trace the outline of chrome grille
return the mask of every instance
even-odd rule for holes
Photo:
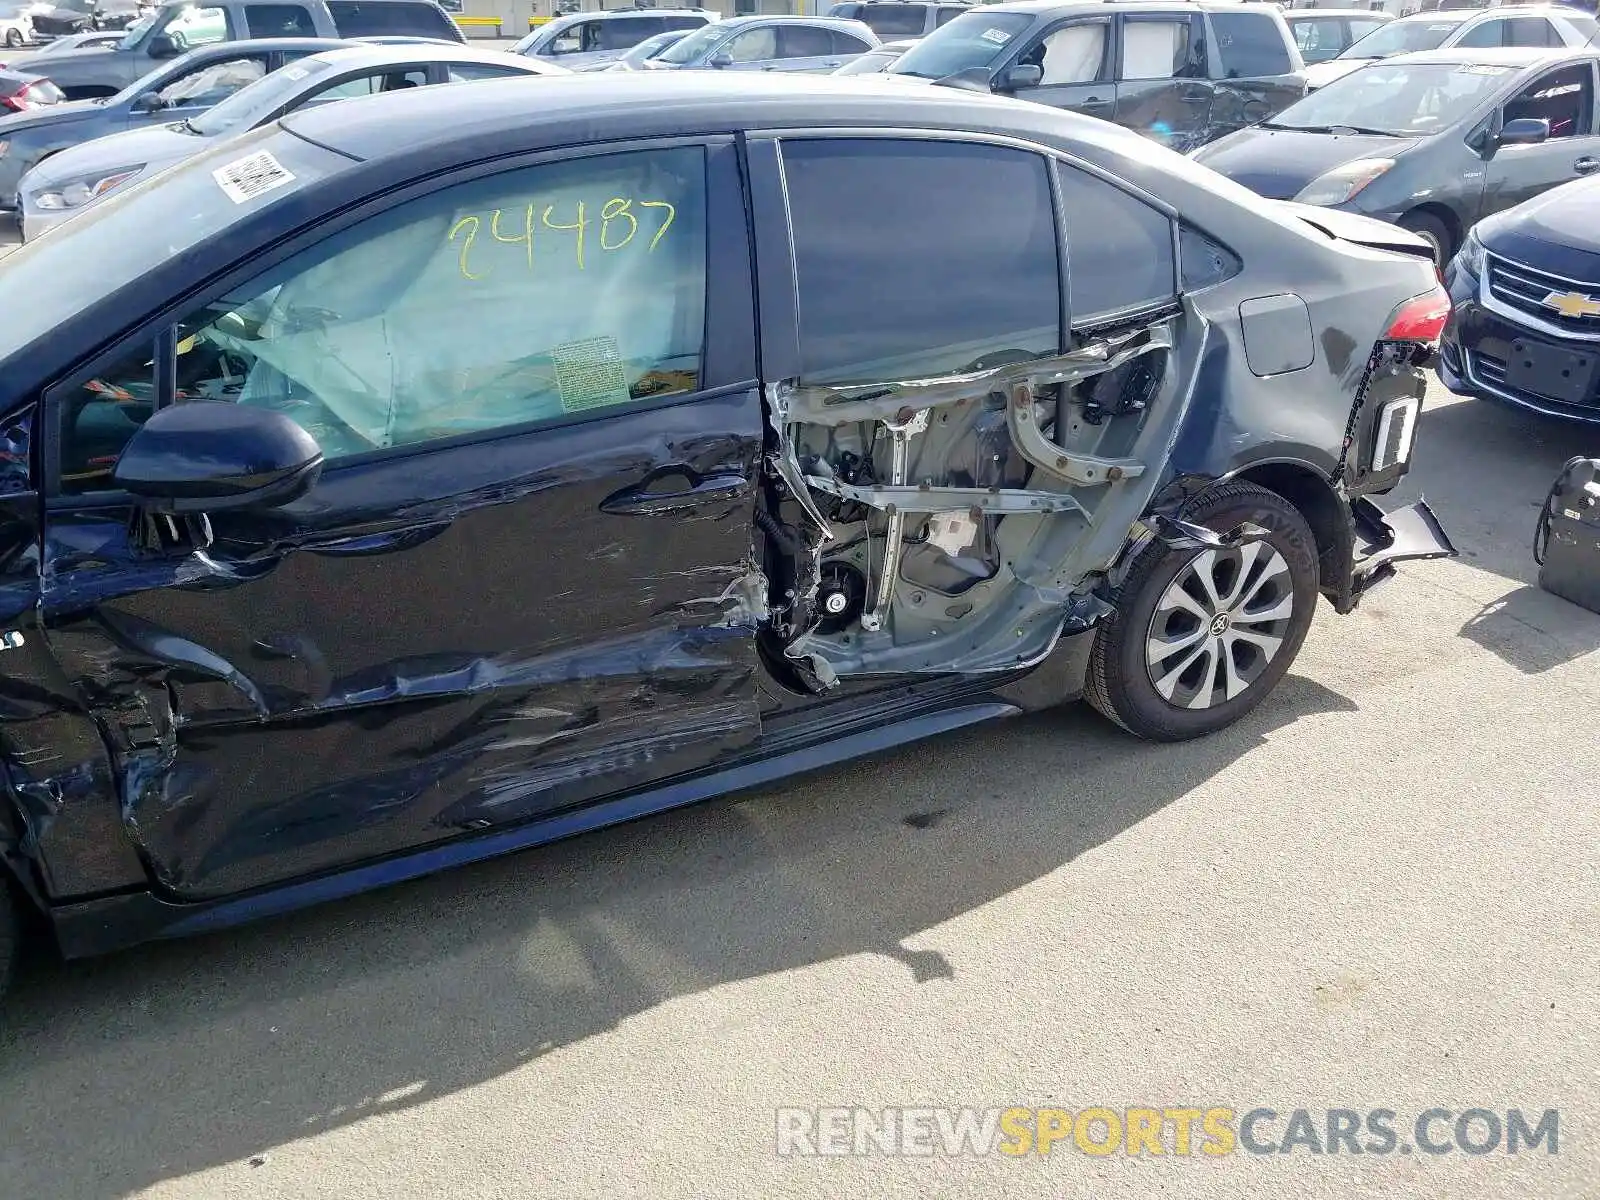
[[[1583,336],[1600,337],[1600,315],[1569,317],[1546,305],[1544,299],[1552,293],[1576,293],[1600,299],[1600,283],[1591,285],[1576,282],[1490,255],[1487,264],[1487,284],[1490,295],[1506,307],[1535,317],[1550,327]]]

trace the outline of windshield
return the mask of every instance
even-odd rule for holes
[[[970,69],[991,67],[1001,58],[1017,37],[1031,26],[1035,18],[1031,15],[1019,13],[986,13],[976,11],[960,15],[916,44],[889,68],[889,73],[910,75],[930,79],[941,79]]]
[[[1404,136],[1424,136],[1438,131],[1465,117],[1498,93],[1516,69],[1499,65],[1435,63],[1413,64],[1376,64],[1353,72],[1304,97],[1259,127],[1271,129],[1297,129],[1324,132],[1347,130]]]
[[[689,31],[670,31],[654,35],[637,44],[624,55],[622,61],[631,67],[656,56],[662,49],[687,36]]]
[[[711,23],[689,34],[654,58],[655,62],[681,65],[695,61],[704,51],[716,43],[724,36],[725,30],[716,23]]]
[[[234,172],[229,193],[215,175],[265,152],[271,155],[279,172],[288,176],[269,193],[275,202],[352,165],[350,159],[307,142],[272,124],[217,145],[175,168],[157,174],[84,210],[68,224],[27,242],[0,261],[0,279],[26,297],[0,324],[0,369],[18,353],[129,284],[271,203],[259,195],[234,198],[267,178],[262,172]]]
[[[1354,42],[1337,57],[1343,59],[1381,58],[1397,54],[1429,50],[1439,48],[1449,35],[1460,27],[1462,21],[1446,19],[1430,19],[1418,21],[1399,20],[1384,25]]]
[[[306,80],[331,70],[330,64],[315,58],[308,58],[279,69],[243,87],[213,107],[188,121],[188,127],[195,133],[205,136],[213,136],[248,129],[306,89]]]

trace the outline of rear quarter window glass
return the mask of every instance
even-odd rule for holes
[[[1063,199],[1065,234],[1068,250],[1068,293],[1073,326],[1092,325],[1124,312],[1157,306],[1172,300],[1177,290],[1172,223],[1165,214],[1105,180],[1081,170],[1058,163]]]
[[[1293,62],[1277,22],[1266,13],[1214,13],[1210,15],[1225,78],[1258,78],[1287,74],[1293,70]]]
[[[1057,353],[1061,342],[1060,255],[1046,160],[1034,154],[1007,148],[952,142],[866,138],[787,140],[782,145],[798,276],[802,378],[809,383],[841,385],[933,376]]]
[[[357,0],[330,0],[328,7],[338,33],[341,37],[354,37],[384,35],[403,35],[437,37],[455,41],[460,40],[456,26],[438,9],[431,5],[399,2],[362,3]]]
[[[927,9],[923,6],[916,4],[893,3],[889,4],[865,4],[856,16],[870,27],[881,39],[919,35],[925,31]]]

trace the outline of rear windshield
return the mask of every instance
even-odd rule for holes
[[[1459,20],[1443,19],[1416,21],[1402,20],[1389,23],[1353,43],[1338,57],[1343,58],[1376,58],[1405,53],[1436,49],[1463,23]]]
[[[984,13],[981,8],[963,14],[930,34],[909,50],[889,69],[890,73],[911,75],[931,79],[941,79],[974,68],[989,68],[1001,59],[1019,36],[1032,27],[1035,17],[1021,13]]]
[[[1512,67],[1499,65],[1438,63],[1380,63],[1351,72],[1296,102],[1262,125],[1267,128],[1307,129],[1323,133],[1348,129],[1400,136],[1421,136],[1444,129],[1462,119],[1495,96],[1517,72]]]
[[[14,306],[0,326],[0,372],[13,356],[133,282],[255,212],[351,165],[349,159],[302,140],[273,124],[219,144],[176,168],[158,174],[83,211],[70,222],[20,246],[2,261],[5,284],[28,302]]]

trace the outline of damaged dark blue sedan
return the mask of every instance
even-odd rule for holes
[[[225,925],[566,836],[984,720],[1084,696],[1135,735],[1175,741],[1221,729],[1263,700],[1291,666],[1321,596],[1345,613],[1400,560],[1454,553],[1425,504],[1386,513],[1373,501],[1409,469],[1426,365],[1449,307],[1419,238],[1358,217],[1268,202],[1133,133],[1037,105],[938,89],[901,96],[855,81],[599,74],[543,81],[535,112],[522,82],[434,88],[299,112],[114,196],[0,262],[12,307],[0,328],[1,564],[3,959],[23,904],[36,906],[68,956]]]

